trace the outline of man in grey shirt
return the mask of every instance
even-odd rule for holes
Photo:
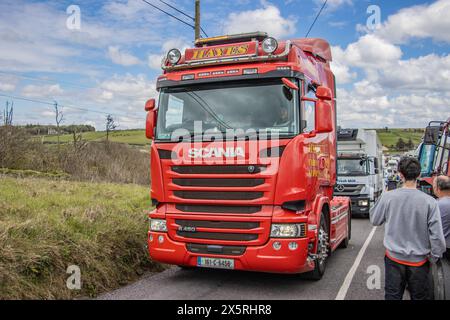
[[[447,258],[449,258],[450,242],[450,177],[444,176],[438,176],[434,182],[434,191],[436,195],[439,199],[438,204],[440,210],[443,229],[444,235],[446,240],[447,252]]]
[[[386,192],[370,211],[370,219],[373,225],[379,226],[385,224],[385,230],[384,245],[386,249],[385,264],[385,300],[401,300],[407,285],[412,300],[420,300],[429,299],[430,295],[429,280],[430,265],[428,259],[436,261],[441,258],[446,249],[439,208],[435,199],[416,189],[416,181],[421,171],[420,163],[416,158],[406,157],[399,160],[399,172],[403,183],[403,187],[394,191]]]

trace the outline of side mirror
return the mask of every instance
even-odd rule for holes
[[[322,86],[319,86],[316,91],[316,96],[319,100],[330,101],[332,100],[332,92],[330,88]]]
[[[151,99],[147,101],[145,105],[145,111],[151,111],[155,109],[156,103],[155,99]]]
[[[156,106],[155,99],[151,99],[146,102],[145,107],[145,111],[147,111],[146,126],[146,137],[149,139],[153,139],[154,135],[155,127],[157,119],[157,111],[155,108]]]
[[[334,121],[332,113],[332,109],[329,103],[325,101],[321,100],[316,101],[315,112],[315,132],[318,133],[329,133],[333,131],[333,125]]]

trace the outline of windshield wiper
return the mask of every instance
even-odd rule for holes
[[[227,129],[234,129],[231,126],[219,118],[219,117],[211,108],[206,101],[199,96],[194,92],[185,92],[189,95],[196,101],[197,101],[202,108],[204,110],[209,114],[216,120],[219,125],[221,125]]]

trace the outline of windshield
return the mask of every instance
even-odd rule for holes
[[[257,134],[262,133],[278,133],[280,137],[297,135],[299,133],[298,98],[297,92],[290,90],[283,86],[280,78],[276,80],[254,81],[199,85],[194,87],[172,88],[163,90],[160,96],[156,139],[161,140],[170,140],[181,132],[188,132],[192,135],[205,133],[224,132],[253,132]]]
[[[423,145],[421,151],[421,153],[419,157],[421,165],[421,175],[424,176],[430,176],[432,173],[433,169],[434,157],[436,148],[434,145],[424,144]]]
[[[338,175],[343,176],[364,176],[368,174],[368,167],[367,169],[368,162],[366,159],[362,159],[358,158],[359,159],[338,159],[337,166]]]

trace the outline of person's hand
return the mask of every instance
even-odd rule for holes
[[[430,254],[429,259],[429,261],[434,264],[436,264],[440,261],[440,257],[431,256]]]

